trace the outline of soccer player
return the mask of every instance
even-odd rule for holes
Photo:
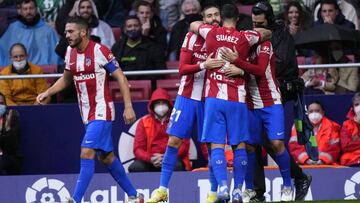
[[[79,17],[75,17],[68,20],[65,28],[66,38],[70,45],[67,49],[65,60],[65,69],[61,78],[51,87],[46,91],[38,95],[37,100],[40,104],[47,98],[57,93],[69,85],[73,79],[76,87],[82,119],[85,125],[86,131],[81,146],[81,163],[80,172],[71,202],[80,203],[91,179],[93,175],[95,167],[94,159],[97,154],[102,163],[106,165],[109,171],[113,177],[127,194],[129,203],[143,203],[143,195],[137,192],[129,180],[121,163],[118,158],[114,155],[111,135],[112,123],[114,119],[115,111],[114,105],[108,87],[109,74],[117,80],[124,99],[124,110],[123,117],[126,125],[135,121],[136,117],[132,106],[127,80],[120,68],[115,58],[106,46],[91,41],[88,37],[88,32],[89,28],[87,22]]]
[[[224,153],[224,147],[226,143],[232,146],[234,153],[234,190],[232,193],[232,202],[236,203],[241,202],[241,188],[245,177],[245,173],[247,165],[247,156],[245,148],[245,143],[248,139],[248,110],[244,100],[246,96],[244,79],[238,76],[232,77],[228,77],[224,74],[226,69],[235,65],[226,62],[223,66],[208,71],[206,79],[206,93],[205,106],[204,127],[202,137],[202,142],[211,143],[211,159],[210,161],[214,174],[219,185],[219,190],[217,195],[218,201],[228,201],[230,197],[227,184],[227,165]],[[237,7],[232,4],[226,4],[222,7],[221,14],[223,23],[223,27],[203,24],[199,22],[193,22],[190,26],[190,30],[199,34],[205,39],[207,54],[214,53],[216,58],[221,58],[220,51],[223,49],[232,49],[234,46],[238,52],[242,60],[246,60],[251,46],[257,43],[262,39],[269,39],[272,33],[263,29],[259,29],[259,31],[238,31],[235,29],[239,14]]]
[[[205,42],[202,37],[191,32],[188,32],[185,38],[181,49],[179,71],[182,76],[178,93],[171,116],[169,126],[167,131],[170,136],[163,161],[160,182],[160,187],[156,190],[154,194],[146,203],[154,203],[166,201],[168,200],[167,190],[169,181],[175,166],[178,150],[182,143],[182,139],[186,139],[191,137],[193,128],[196,126],[198,133],[198,138],[201,138],[203,123],[204,106],[203,97],[203,93],[205,70],[218,67],[224,64],[223,59],[213,59],[206,54]],[[203,8],[203,22],[207,24],[219,25],[220,21],[220,11],[218,7],[213,5]],[[213,203],[216,199],[216,194],[218,185],[212,174],[211,165],[209,164],[210,177],[211,187],[211,191],[208,197],[207,203]]]
[[[283,180],[283,187],[281,197],[281,201],[291,201],[293,195],[290,171],[290,157],[284,143],[284,111],[280,92],[277,81],[275,78],[275,55],[270,39],[263,42],[259,45],[253,48],[249,56],[249,63],[244,63],[236,60],[239,55],[237,51],[225,50],[221,52],[222,57],[226,60],[245,70],[249,74],[245,74],[247,90],[247,103],[250,110],[249,115],[249,123],[251,123],[250,134],[250,138],[247,143],[248,159],[248,167],[246,173],[246,188],[242,195],[243,203],[250,202],[250,199],[256,196],[253,182],[255,162],[255,145],[265,143],[261,140],[264,128],[276,155],[276,163],[278,164]],[[258,15],[253,13],[252,18],[254,28],[267,25],[263,18],[264,14],[262,13]],[[238,74],[242,74],[241,70],[233,67],[225,70],[225,75],[234,76]]]

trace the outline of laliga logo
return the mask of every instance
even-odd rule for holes
[[[71,197],[69,191],[63,186],[65,185],[62,181],[55,179],[48,179],[45,177],[36,181],[32,186],[27,188],[25,196],[26,202],[27,203],[33,203],[38,202],[45,203],[62,202],[67,200],[65,199]]]
[[[345,196],[347,197],[343,198],[347,200],[352,199],[360,199],[360,172],[356,172],[350,179],[351,180],[346,180],[344,187]]]

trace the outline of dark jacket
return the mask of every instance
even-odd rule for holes
[[[147,36],[156,42],[156,44],[163,46],[164,49],[166,49],[167,45],[167,32],[165,28],[163,27],[160,19],[158,16],[154,15],[154,16],[150,23],[151,23],[151,27],[149,32],[149,36]],[[165,53],[164,51],[164,55],[165,57]]]
[[[340,12],[339,13],[335,19],[334,22],[334,24],[340,25],[348,28],[355,29],[355,24],[350,21],[344,18],[346,17]],[[319,10],[318,19],[315,23],[314,21],[314,26],[324,24],[324,21],[320,13],[321,13]]]
[[[185,19],[183,19],[175,23],[172,30],[168,47],[168,54],[172,53],[170,52],[175,52],[176,56],[176,60],[179,60],[180,52],[181,47],[184,39],[186,35],[189,30],[189,22]]]
[[[20,145],[20,127],[19,122],[20,124],[19,118],[19,114],[17,111],[13,110],[7,110],[3,116],[2,116],[4,120],[0,133],[0,148],[5,155],[17,155]],[[5,125],[7,121],[7,118],[9,118],[10,124],[10,128],[6,129]]]
[[[122,70],[125,71],[148,70],[153,70],[166,69],[164,49],[163,49],[150,39],[146,37],[142,37],[140,44],[136,45],[137,46],[131,48],[126,44],[127,40],[127,36],[123,35],[119,42],[115,43],[112,48],[112,52],[118,61]],[[132,76],[128,79],[150,79],[157,78],[156,76]]]

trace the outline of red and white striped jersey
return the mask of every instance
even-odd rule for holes
[[[205,74],[205,70],[201,70],[199,64],[204,61],[205,61],[207,57],[206,53],[205,42],[202,37],[191,32],[188,32],[183,42],[181,50],[180,58],[179,71],[182,76],[181,79],[178,94],[185,97],[196,100],[201,101],[203,97],[203,91]]]
[[[247,88],[246,88],[248,92],[247,97],[247,101],[249,108],[253,109],[257,109],[262,108],[276,104],[282,104],[281,100],[281,96],[277,81],[275,77],[275,57],[272,45],[270,41],[266,41],[258,45],[254,51],[255,52],[250,53],[249,59],[250,63],[265,67],[259,67],[259,69],[265,68],[264,74],[259,75],[247,74],[246,76]]]
[[[233,50],[235,46],[235,48],[239,54],[239,57],[244,60],[248,57],[249,51],[251,46],[259,42],[261,37],[259,33],[255,31],[238,31],[234,28],[220,27],[209,25],[204,24],[199,27],[199,34],[204,38],[206,42],[206,46],[207,54],[214,53],[215,57],[220,58],[219,51],[221,49],[229,49]],[[229,63],[228,62],[222,67],[221,67],[207,71],[206,77],[205,92],[205,96],[210,97],[214,97],[220,99],[239,102],[245,102],[246,98],[245,83],[243,77],[228,77],[224,75],[224,70],[228,67]]]
[[[111,121],[115,119],[115,111],[113,102],[109,90],[109,81],[108,83],[109,76],[108,71],[104,68],[110,63],[116,64],[118,69],[118,64],[115,58],[108,48],[101,44],[90,41],[85,49],[82,53],[78,52],[76,48],[71,48],[70,45],[67,49],[65,60],[65,69],[72,73],[77,93],[80,111],[82,119],[85,124],[93,120],[102,120]]]

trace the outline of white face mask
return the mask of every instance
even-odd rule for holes
[[[22,60],[22,61],[17,62],[19,61],[13,61],[13,66],[16,70],[20,70],[24,68],[26,66],[27,62],[26,60]]]
[[[355,107],[354,106],[354,111],[357,116],[359,116],[360,114],[360,105],[359,105]]]
[[[164,117],[168,112],[169,108],[167,104],[157,104],[154,106],[154,110],[157,115],[161,117]]]
[[[315,124],[315,125],[319,123],[323,117],[322,114],[321,114],[317,112],[313,112],[309,114],[308,117],[311,122],[311,123]]]

